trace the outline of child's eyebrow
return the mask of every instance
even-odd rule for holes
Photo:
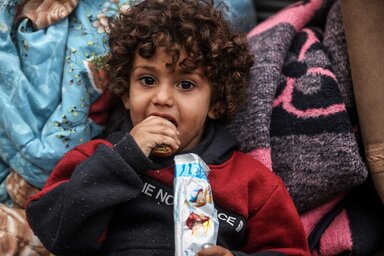
[[[133,67],[132,71],[135,71],[137,69],[144,69],[149,70],[154,72],[158,70],[157,69],[155,66],[145,65],[140,65]]]
[[[184,75],[197,75],[200,79],[205,80],[206,78],[206,77],[203,73],[196,70],[187,71],[180,69],[178,71],[179,74]],[[159,72],[159,70],[156,66],[148,65],[140,65],[133,67],[132,72],[133,72],[138,69],[143,69],[148,70],[152,72]]]
[[[185,75],[196,75],[201,79],[205,80],[206,78],[206,76],[202,73],[196,70],[186,71],[180,70],[180,74]]]

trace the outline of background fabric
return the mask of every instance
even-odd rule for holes
[[[101,132],[104,127],[91,119],[89,114],[93,103],[97,100],[100,95],[92,86],[86,74],[86,70],[83,61],[97,55],[104,54],[107,50],[105,32],[103,25],[104,17],[113,15],[125,4],[112,1],[80,1],[71,15],[58,21],[44,29],[35,30],[28,19],[23,19],[18,23],[13,24],[14,17],[17,5],[16,1],[7,2],[0,10],[0,108],[2,112],[0,116],[0,178],[3,182],[12,169],[18,173],[28,182],[38,188],[42,187],[47,177],[59,159],[71,148],[89,140]],[[0,195],[0,202],[12,203],[3,186]]]
[[[340,87],[348,89],[345,83],[351,82],[349,72],[342,73],[337,65],[345,65],[345,62],[339,61],[337,54],[330,55],[328,48],[324,41],[324,35],[336,31],[332,27],[341,23],[331,22],[326,26],[310,27],[313,21],[322,20],[326,21],[332,1],[313,0],[300,2],[290,6],[254,28],[249,34],[250,44],[256,60],[251,72],[251,81],[248,94],[250,101],[229,126],[232,132],[240,142],[242,149],[261,161],[282,177],[299,211],[303,212],[325,203],[340,193],[344,192],[364,182],[368,174],[360,153],[357,141]]]
[[[16,12],[14,19],[14,23],[19,23],[19,21],[27,17],[31,23],[32,22],[34,29],[43,29],[65,18],[73,11],[77,4],[79,0],[63,0],[59,1],[51,0],[25,0],[17,5]]]

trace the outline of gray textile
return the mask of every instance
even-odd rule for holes
[[[351,121],[355,124],[353,96],[344,36],[342,29],[339,8],[335,7],[328,11],[333,1],[304,1],[288,8],[262,23],[249,33],[249,39],[256,61],[253,68],[249,91],[249,101],[246,107],[228,127],[240,142],[242,149],[258,158],[267,165],[271,161],[273,170],[283,179],[299,211],[304,212],[322,204],[336,195],[347,191],[365,181],[368,173],[360,154],[358,145]],[[326,19],[325,28],[310,28],[311,21]],[[260,152],[264,152],[264,156],[260,157]]]

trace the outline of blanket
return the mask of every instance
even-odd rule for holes
[[[108,50],[105,32],[104,18],[115,14],[117,10],[124,8],[126,2],[106,1],[92,1],[79,1],[74,11],[75,1],[65,1],[73,5],[65,5],[64,9],[43,4],[51,1],[25,1],[21,3],[17,1],[4,1],[0,7],[0,107],[1,111],[0,122],[0,202],[12,204],[4,185],[5,178],[9,175],[11,169],[15,171],[29,183],[38,188],[42,187],[49,174],[60,158],[69,150],[78,145],[91,139],[100,133],[105,127],[102,120],[93,118],[92,113],[94,104],[99,100],[100,92],[93,88],[88,78],[86,68],[83,63],[86,59],[103,54]],[[46,15],[44,7],[57,15]],[[41,3],[41,9],[31,9],[34,5]],[[43,29],[36,29],[48,23],[53,23]],[[40,10],[40,15],[33,15]],[[43,21],[42,17],[49,18]]]
[[[240,142],[243,150],[266,164],[283,179],[301,215],[311,251],[313,255],[340,255],[344,254],[363,255],[371,255],[382,246],[384,234],[383,206],[367,177],[367,168],[361,153],[361,143],[344,32],[339,1],[313,0],[299,2],[288,7],[254,28],[249,34],[250,43],[256,59],[252,72],[249,94],[250,101],[229,127]]]
[[[356,137],[347,104],[353,101],[350,97],[351,81],[347,66],[345,46],[335,50],[334,44],[343,39],[336,32],[335,26],[340,26],[340,22],[330,22],[325,25],[330,7],[334,1],[313,0],[299,2],[288,7],[254,28],[249,34],[249,39],[256,61],[251,72],[252,77],[249,90],[249,102],[229,126],[230,129],[240,142],[242,149],[261,161],[279,175],[284,181],[299,211],[303,212],[321,205],[336,196],[364,182],[368,173],[360,153]]]

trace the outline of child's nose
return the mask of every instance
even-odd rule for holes
[[[157,89],[153,98],[153,103],[157,105],[161,105],[172,106],[174,102],[174,97],[173,93],[172,86],[171,86],[167,84],[162,84],[158,86],[157,85]]]

